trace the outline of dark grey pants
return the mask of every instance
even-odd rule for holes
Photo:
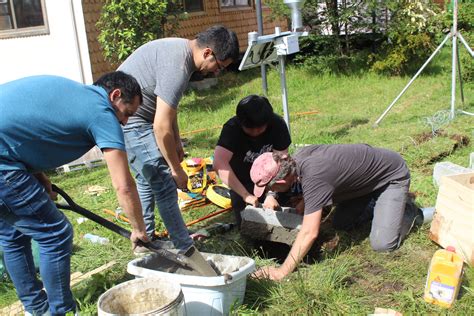
[[[357,227],[370,220],[373,215],[370,237],[370,243],[373,249],[377,251],[389,251],[397,249],[413,225],[414,214],[405,214],[406,206],[408,195],[410,180],[404,180],[394,181],[368,195],[342,202],[337,204],[333,221],[334,228],[348,230]]]

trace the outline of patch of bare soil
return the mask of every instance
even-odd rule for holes
[[[352,287],[358,291],[362,291],[367,297],[370,297],[370,304],[374,306],[385,306],[393,301],[392,295],[393,293],[402,291],[407,287],[404,283],[398,280],[393,280],[389,281],[379,276],[387,273],[387,269],[380,265],[369,261],[367,261],[362,266],[361,270],[360,270],[348,279],[348,285]]]
[[[455,151],[458,149],[469,145],[470,141],[470,137],[463,135],[455,134],[448,137],[451,139],[455,142],[450,150],[443,151],[432,157],[430,159],[427,163],[428,164],[432,164],[438,162],[444,158],[450,155]],[[443,136],[444,138],[448,135],[444,134]]]
[[[420,145],[429,141],[435,137],[442,137],[451,139],[454,142],[452,146],[443,151],[433,153],[433,155],[420,160],[413,163],[424,174],[430,174],[432,169],[428,166],[440,161],[444,158],[450,155],[458,149],[470,145],[470,139],[467,135],[455,134],[450,135],[443,130],[439,130],[434,136],[431,132],[425,132],[413,136],[412,140],[415,147]]]
[[[395,282],[385,282],[381,284],[378,288],[378,293],[385,294],[391,294],[395,292],[399,292],[405,289],[407,287],[406,286],[403,282],[397,281],[393,281]]]
[[[416,144],[420,144],[428,141],[435,137],[431,132],[423,132],[423,133],[416,135],[413,138]],[[436,136],[440,136],[444,133],[441,129],[437,134]]]
[[[443,130],[438,130],[436,134],[434,135],[430,132],[424,132],[420,134],[418,134],[414,136],[413,137],[414,142],[418,145],[429,141],[435,137],[448,137],[454,141],[456,142],[453,146],[453,150],[462,147],[469,145],[470,141],[470,139],[467,135],[454,134],[450,136]]]
[[[366,273],[374,275],[377,275],[385,273],[387,270],[382,266],[378,264],[368,261],[363,264],[363,271]]]
[[[470,143],[470,138],[464,135],[455,134],[450,137],[450,138],[456,142],[455,144],[455,149],[459,147],[456,147],[457,146],[461,147],[468,146]]]
[[[423,165],[419,167],[418,170],[420,173],[426,176],[431,176],[432,172],[433,172],[433,168],[431,166],[427,166]]]
[[[429,196],[430,195],[425,192],[421,191],[415,191],[414,193],[417,199],[418,198],[428,198]]]

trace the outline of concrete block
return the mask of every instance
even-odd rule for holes
[[[453,175],[470,173],[474,172],[474,170],[470,168],[466,168],[456,164],[449,162],[440,162],[435,164],[433,172],[433,181],[436,186],[439,186],[440,184],[441,177],[446,176]]]
[[[241,234],[250,238],[260,240],[265,240],[284,243],[292,246],[301,227],[303,216],[294,213],[294,209],[285,207],[282,208],[282,211],[277,211],[260,208],[255,208],[251,206],[247,206],[241,213],[242,219],[241,230]]]

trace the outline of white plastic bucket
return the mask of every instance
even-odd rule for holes
[[[170,277],[174,280],[180,283],[184,296],[187,315],[192,316],[228,315],[232,306],[235,307],[242,304],[245,295],[246,283],[246,277],[255,270],[255,263],[253,259],[245,257],[206,253],[202,253],[206,259],[212,260],[222,274],[221,276],[209,277],[167,272],[170,264],[161,258],[152,255],[142,258],[135,259],[128,263],[127,271],[138,278],[143,277]]]
[[[97,304],[99,316],[126,315],[158,315],[181,316],[186,315],[184,303],[184,297],[179,283],[170,279],[162,277],[153,277],[151,278],[145,278],[130,280],[115,286],[108,290],[100,296]]]

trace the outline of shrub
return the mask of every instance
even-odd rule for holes
[[[376,72],[389,74],[398,75],[414,71],[426,60],[435,48],[435,40],[441,33],[443,26],[439,11],[436,6],[422,1],[405,1],[395,1],[390,3],[392,15],[388,26],[387,39],[381,46],[379,51],[370,56],[371,69]]]
[[[464,38],[472,47],[474,43],[474,3],[460,3],[458,9],[458,29]],[[461,71],[463,81],[470,82],[474,81],[474,64],[473,59],[469,53],[466,50],[463,44],[459,41],[460,61],[462,70]],[[451,13],[447,15],[448,23],[452,23],[452,15]]]
[[[463,44],[460,41],[458,44],[459,48],[461,69],[462,80],[466,82],[474,82],[474,66],[473,57],[468,53]],[[467,42],[472,46],[474,42],[474,33],[472,32],[469,33],[465,32],[461,32],[462,35]]]
[[[345,74],[358,72],[367,69],[367,46],[370,46],[371,40],[367,40],[367,36],[351,36],[351,47],[359,47],[349,55],[341,54],[337,53],[339,44],[336,36],[310,34],[310,36],[300,39],[300,52],[294,57],[293,62],[296,64],[315,72],[320,73]]]
[[[123,62],[136,48],[152,40],[174,34],[179,22],[179,18],[182,11],[175,0],[106,0],[102,10],[100,18],[96,26],[101,30],[99,35],[98,40],[102,47],[104,56],[110,63],[117,64]]]

